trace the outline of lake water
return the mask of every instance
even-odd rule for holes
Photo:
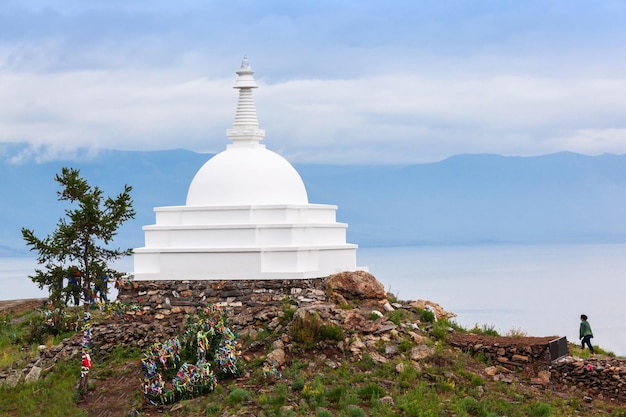
[[[621,356],[626,355],[626,244],[607,245],[519,245],[358,248],[358,265],[368,266],[369,270],[389,291],[403,300],[427,299],[440,304],[443,308],[456,314],[455,322],[468,328],[475,324],[492,326],[502,334],[514,329],[524,331],[531,336],[566,336],[569,341],[578,341],[579,314],[587,314],[595,335],[593,342]],[[47,296],[45,291],[38,289],[27,277],[35,269],[36,261],[28,258],[0,258],[0,299],[15,299]],[[119,263],[117,268],[122,271],[131,271],[133,261],[129,258]]]
[[[581,314],[587,314],[594,333],[593,342],[621,356],[626,355],[626,244],[608,245],[522,245],[373,248],[360,248],[358,254],[359,264],[366,266],[388,290],[404,300],[426,299],[436,302],[447,310],[457,314],[455,321],[468,329],[476,324],[493,326],[503,335],[513,329],[520,329],[533,336],[566,336],[569,341],[578,341],[578,328]]]

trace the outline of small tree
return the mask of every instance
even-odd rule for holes
[[[89,307],[91,284],[99,285],[104,276],[117,280],[122,274],[110,268],[109,263],[132,253],[132,249],[112,249],[107,247],[116,235],[118,228],[126,221],[135,217],[130,194],[132,187],[125,184],[124,191],[115,198],[104,198],[102,190],[97,187],[91,187],[80,175],[79,170],[63,167],[60,175],[56,174],[55,179],[63,189],[57,193],[59,201],[66,201],[72,204],[77,204],[77,208],[65,210],[65,218],[60,218],[55,231],[44,239],[37,238],[33,230],[22,228],[22,235],[31,251],[38,251],[38,263],[44,269],[35,269],[35,275],[29,277],[41,288],[48,287],[51,301],[59,307],[67,303],[67,294],[64,279],[75,275],[78,270],[81,280],[84,312],[86,322],[89,316]],[[81,379],[81,390],[87,389],[86,371]],[[85,324],[85,334],[88,334],[88,324]]]

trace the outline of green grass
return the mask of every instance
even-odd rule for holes
[[[487,365],[463,352],[449,348],[444,341],[451,330],[492,333],[493,327],[485,325],[465,330],[446,320],[433,321],[429,326],[430,346],[436,347],[433,355],[416,363],[408,357],[413,342],[409,337],[381,341],[380,350],[390,343],[398,345],[398,353],[382,364],[364,351],[359,360],[336,347],[339,340],[345,337],[338,326],[322,322],[319,317],[308,316],[300,324],[299,330],[307,351],[295,345],[292,356],[285,365],[280,379],[266,379],[262,373],[263,355],[250,357],[241,376],[220,381],[214,392],[183,401],[179,410],[163,409],[163,416],[188,417],[233,415],[253,415],[268,417],[318,416],[355,417],[373,416],[382,417],[496,416],[527,417],[591,415],[587,405],[576,395],[564,399],[550,391],[519,389],[520,384],[497,383],[476,373],[476,369],[484,369]],[[0,415],[21,416],[43,415],[50,416],[86,416],[77,403],[75,394],[80,372],[79,362],[75,359],[57,364],[55,370],[34,384],[20,384],[14,388],[0,387]],[[95,363],[90,374],[95,380],[95,390],[103,380],[120,378],[124,365],[140,358],[141,352],[136,349],[117,348],[106,360]],[[27,325],[13,325],[0,323],[0,346],[12,351],[12,333],[23,335],[29,330]],[[595,399],[593,415],[619,416],[626,417],[626,407]],[[401,323],[415,321],[422,313],[405,309],[402,313],[386,314]],[[284,336],[261,327],[256,340],[264,340],[268,344]],[[141,410],[141,394],[138,390],[131,406]],[[589,352],[571,344],[572,353],[582,357]],[[337,355],[338,367],[327,366],[331,355]],[[284,304],[283,314],[291,315],[291,305]],[[323,344],[329,351],[319,350],[318,342]],[[392,400],[383,404],[382,397]],[[241,342],[251,344],[253,340]]]
[[[77,406],[75,394],[80,374],[80,367],[78,361],[58,363],[54,373],[49,374],[39,381],[28,384],[19,384],[13,388],[4,387],[0,388],[0,415],[14,415],[27,417],[34,416],[60,417],[69,416],[85,416],[86,414]]]

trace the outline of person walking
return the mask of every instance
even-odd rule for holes
[[[594,354],[594,349],[591,343],[590,339],[594,337],[589,322],[587,321],[588,317],[583,313],[580,317],[581,321],[579,331],[579,337],[581,340],[581,346],[584,351],[585,345],[587,345],[591,353]]]

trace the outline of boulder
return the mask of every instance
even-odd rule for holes
[[[383,285],[370,273],[363,271],[347,271],[329,276],[327,283],[328,289],[334,293],[338,294],[347,300],[366,300],[381,301],[386,300],[387,294]]]
[[[424,310],[429,310],[433,312],[436,319],[449,319],[457,316],[455,313],[449,312],[444,309],[438,304],[434,302],[426,300],[417,300],[410,303],[411,307],[412,307]]]

